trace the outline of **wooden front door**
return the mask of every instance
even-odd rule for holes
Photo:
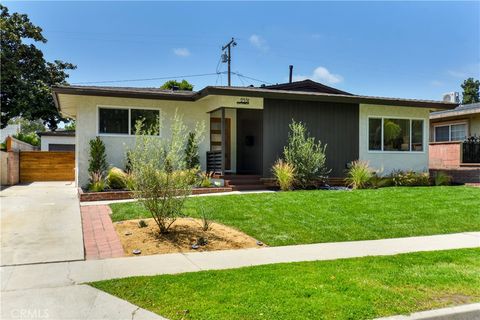
[[[213,151],[222,150],[221,141],[221,118],[210,117],[210,150]],[[231,170],[231,118],[225,118],[225,141],[226,145],[224,149],[225,151],[225,170]]]

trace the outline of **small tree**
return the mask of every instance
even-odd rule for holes
[[[185,149],[188,137],[187,127],[183,123],[182,117],[176,113],[171,121],[169,138],[163,138],[145,133],[140,122],[136,124],[135,147],[129,152],[131,165],[134,195],[150,213],[158,226],[161,233],[167,233],[170,227],[181,214],[186,199],[195,184],[195,170],[188,170],[186,162]],[[201,126],[197,125],[194,135],[201,136]]]
[[[461,86],[463,90],[462,99],[462,104],[468,104],[480,102],[480,81],[478,80],[474,80],[473,78],[469,78],[465,80]]]
[[[194,169],[199,168],[200,164],[199,159],[198,146],[198,142],[199,142],[195,132],[190,132],[188,136],[187,144],[185,150],[185,156],[186,168],[189,169]]]
[[[284,148],[284,158],[287,163],[293,165],[295,172],[296,181],[301,188],[305,188],[316,184],[320,181],[324,181],[327,177],[330,171],[326,166],[326,154],[325,156],[326,145],[322,145],[319,140],[317,144],[314,137],[310,137],[304,124],[293,120],[289,127],[290,127],[290,131],[288,139],[288,144]]]
[[[106,160],[105,146],[102,140],[98,136],[94,139],[91,139],[89,143],[90,147],[89,169],[88,170],[91,175],[93,173],[100,174],[103,176],[108,166]]]

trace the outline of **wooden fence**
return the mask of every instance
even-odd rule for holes
[[[69,152],[31,151],[21,151],[19,159],[20,165],[20,182],[45,181],[71,181],[75,180],[75,152]]]

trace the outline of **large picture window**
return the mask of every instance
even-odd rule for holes
[[[369,118],[368,127],[369,149],[371,151],[396,151],[394,152],[420,151],[424,150],[424,120],[391,118]]]
[[[143,121],[143,129],[152,134],[159,135],[159,122],[160,110],[150,109],[122,108],[104,108],[100,107],[98,112],[99,118],[99,134],[114,134],[131,135],[135,134],[135,128],[137,121]]]

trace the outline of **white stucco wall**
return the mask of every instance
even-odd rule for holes
[[[221,107],[250,108],[263,109],[263,99],[251,98],[249,105],[237,104],[241,97],[223,97],[211,96],[194,102],[123,98],[63,95],[60,99],[60,103],[68,110],[68,114],[76,119],[76,129],[77,133],[75,138],[76,150],[76,184],[84,187],[88,182],[89,141],[99,135],[104,142],[106,147],[107,161],[109,165],[124,168],[126,151],[134,145],[134,136],[122,135],[103,135],[98,133],[98,106],[143,108],[154,109],[160,109],[164,118],[161,135],[163,137],[168,137],[169,120],[174,115],[175,109],[184,116],[184,124],[193,129],[197,122],[204,122],[205,126],[204,139],[199,147],[200,163],[204,170],[206,166],[206,153],[210,148],[210,121],[211,111]],[[231,155],[232,161],[231,166],[233,172],[236,168],[236,109],[226,109],[226,117],[231,118]],[[213,113],[215,117],[218,113]]]
[[[388,174],[394,170],[413,170],[417,172],[423,172],[428,171],[428,146],[429,108],[407,107],[400,107],[360,104],[359,121],[359,159],[369,162],[370,167],[381,171],[381,174]],[[368,151],[368,118],[375,116],[381,117],[423,119],[424,121],[423,147],[424,151],[420,152],[384,151]]]
[[[49,144],[75,144],[75,137],[73,136],[42,136],[41,139],[41,151],[49,151]]]
[[[161,100],[100,97],[83,96],[76,99],[78,104],[76,112],[76,161],[78,185],[83,186],[88,183],[89,141],[98,135],[105,144],[107,161],[110,166],[124,168],[126,160],[125,156],[127,149],[133,147],[135,141],[135,137],[126,135],[103,135],[98,133],[98,106],[136,107],[154,109],[160,109],[164,118],[164,120],[161,132],[161,137],[169,137],[169,121],[173,116],[177,109],[179,113],[184,115],[184,122],[188,127],[193,129],[197,122],[204,122],[206,130],[205,134],[205,138],[199,147],[200,161],[203,168],[205,164],[206,152],[209,147],[209,138],[207,134],[209,127],[209,115],[204,104],[196,102],[165,101]]]

